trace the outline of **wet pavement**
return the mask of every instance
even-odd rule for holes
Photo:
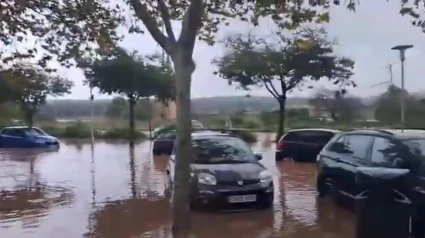
[[[0,150],[0,237],[15,238],[52,237],[73,238],[85,237],[124,238],[143,237],[166,238],[170,237],[170,206],[165,194],[167,157],[151,157],[149,141],[138,144],[133,152],[125,142],[97,142],[93,145],[84,141],[63,141],[59,152],[48,152],[37,150]],[[206,238],[232,238],[236,237],[249,238],[283,237],[288,238],[354,238],[354,216],[352,212],[336,206],[329,200],[316,201],[315,184],[315,164],[295,164],[288,162],[276,164],[274,160],[274,149],[271,143],[262,141],[254,146],[254,151],[263,153],[263,162],[273,173],[276,188],[274,210],[219,214],[193,213],[193,237]]]

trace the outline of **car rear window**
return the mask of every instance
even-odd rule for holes
[[[284,138],[285,141],[294,142],[314,143],[318,143],[325,144],[334,136],[334,133],[326,131],[295,131],[293,132],[289,132]]]

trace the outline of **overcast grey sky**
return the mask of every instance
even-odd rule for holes
[[[358,87],[351,90],[352,94],[359,96],[370,96],[379,94],[385,89],[385,85],[371,88],[370,86],[389,79],[389,71],[385,68],[387,64],[393,63],[394,81],[396,85],[400,85],[400,67],[398,53],[390,50],[392,46],[399,44],[413,44],[414,48],[408,51],[406,59],[406,88],[413,92],[425,90],[425,85],[422,74],[423,60],[425,56],[425,34],[417,27],[412,26],[408,17],[403,17],[398,14],[400,8],[398,0],[389,1],[385,0],[363,0],[358,8],[357,12],[350,12],[344,7],[332,6],[331,11],[331,22],[326,26],[331,37],[338,38],[339,45],[337,49],[338,54],[347,56],[355,60],[356,64],[354,80],[358,83]],[[192,85],[192,98],[217,96],[246,95],[246,92],[238,90],[233,86],[229,86],[226,80],[213,75],[214,67],[211,63],[212,59],[222,54],[223,48],[220,44],[211,47],[201,42],[197,42],[194,57],[197,64],[197,68],[193,76]],[[159,50],[157,44],[152,40],[150,34],[144,35],[127,35],[122,43],[124,47],[130,50],[137,50],[141,53],[152,53]],[[83,76],[82,72],[76,69],[61,69],[61,74],[75,81],[73,92],[65,98],[83,99],[89,97],[89,89],[82,84]],[[248,25],[237,22],[221,30],[218,37],[231,33],[238,33],[251,30]],[[259,88],[250,92],[251,95],[269,96],[268,92],[264,89]],[[311,90],[294,91],[290,96],[306,96],[311,94]],[[270,25],[263,24],[255,31],[268,33]],[[329,85],[324,80],[314,85],[316,88]],[[108,96],[95,94],[96,98],[104,98]],[[179,30],[175,29],[177,35]]]

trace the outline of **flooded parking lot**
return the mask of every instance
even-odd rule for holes
[[[147,237],[163,238],[170,237],[170,206],[165,194],[167,157],[151,157],[149,141],[141,143],[132,151],[126,143],[112,142],[97,142],[93,145],[83,141],[64,141],[59,152],[45,152],[37,150],[0,150],[0,237],[14,238],[35,237],[59,237],[67,238],[90,237],[120,238]],[[329,200],[317,201],[315,189],[315,164],[274,163],[274,146],[262,141],[253,147],[254,151],[263,153],[263,162],[274,175],[276,189],[274,210],[224,214],[193,213],[193,237],[206,238],[223,237],[263,238],[270,237],[301,238],[354,238],[354,216],[352,212],[337,207]]]

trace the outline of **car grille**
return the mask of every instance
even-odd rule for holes
[[[45,145],[58,145],[58,142],[56,141],[54,142],[45,142]]]
[[[238,184],[238,180],[234,181],[218,181],[217,185],[232,186],[239,186]],[[249,180],[243,180],[243,185],[247,185],[259,183],[261,181],[258,179],[251,179]]]

